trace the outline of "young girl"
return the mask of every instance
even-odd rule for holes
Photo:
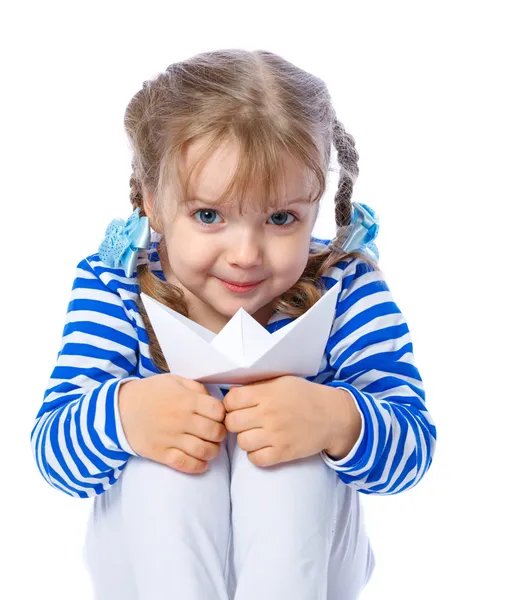
[[[112,221],[97,252],[79,262],[58,357],[30,438],[40,474],[55,488],[78,498],[95,497],[85,544],[85,557],[98,599],[195,600],[344,600],[358,598],[374,569],[374,557],[365,531],[359,493],[396,494],[417,484],[431,465],[437,434],[426,405],[422,381],[415,364],[410,332],[377,265],[377,217],[369,206],[350,203],[359,161],[353,138],[337,119],[327,87],[321,80],[267,51],[225,50],[205,53],[172,65],[149,82],[133,97],[125,113],[125,126],[134,151],[131,197],[133,212],[128,221]],[[334,320],[318,374],[313,377],[284,376],[210,393],[202,383],[170,374],[140,297],[141,291],[217,334],[241,306],[271,333],[300,316],[339,280],[341,284]],[[337,234],[333,241],[312,237],[334,145],[341,168],[335,203]]]

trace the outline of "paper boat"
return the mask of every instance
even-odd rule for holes
[[[338,295],[342,282],[338,282],[305,313],[274,333],[270,333],[241,307],[218,334],[214,333],[143,293],[141,297],[171,373],[205,383],[222,384],[240,384],[289,374],[301,376],[313,376],[318,373],[334,318]]]

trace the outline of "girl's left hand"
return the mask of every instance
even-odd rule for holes
[[[338,434],[345,425],[345,417],[347,413],[347,403],[338,390],[295,376],[282,376],[276,378],[230,388],[223,401],[227,414],[224,423],[228,431],[237,433],[237,442],[241,449],[248,452],[248,457],[255,465],[265,467],[313,455],[331,447]]]

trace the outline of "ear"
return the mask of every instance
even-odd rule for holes
[[[153,196],[145,186],[142,186],[143,204],[144,209],[147,216],[150,217],[152,213],[153,204],[154,200]]]
[[[158,233],[163,233],[161,225],[155,220],[154,215],[154,208],[155,198],[153,194],[144,186],[142,187],[143,197],[143,207],[146,214],[150,220],[150,224],[154,231]]]

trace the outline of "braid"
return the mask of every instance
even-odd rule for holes
[[[130,199],[132,206],[134,210],[139,207],[139,208],[143,208],[143,202],[142,189],[140,183],[136,178],[134,174],[130,178]]]
[[[136,174],[135,163],[132,164],[133,169],[132,174],[129,181],[130,189],[130,200],[134,211],[137,208],[143,209],[143,197],[142,186],[140,181]]]
[[[174,285],[164,282],[155,276],[150,269],[148,262],[137,266],[137,274],[140,291],[154,298],[187,317],[188,313],[188,308],[182,291]],[[148,336],[150,352],[152,359],[160,372],[170,372],[162,351],[141,298],[139,296],[136,301]],[[134,169],[130,178],[130,199],[133,209],[140,208],[144,214],[143,192],[142,184],[136,172],[135,164],[132,165]],[[163,238],[158,244],[161,245]]]
[[[357,179],[359,172],[358,162],[359,156],[355,146],[355,141],[352,135],[347,132],[341,122],[335,117],[333,124],[333,144],[337,151],[338,158],[338,162],[340,166],[340,177],[337,191],[335,197],[335,219],[338,227],[349,225],[351,218],[351,200],[354,184]]]

